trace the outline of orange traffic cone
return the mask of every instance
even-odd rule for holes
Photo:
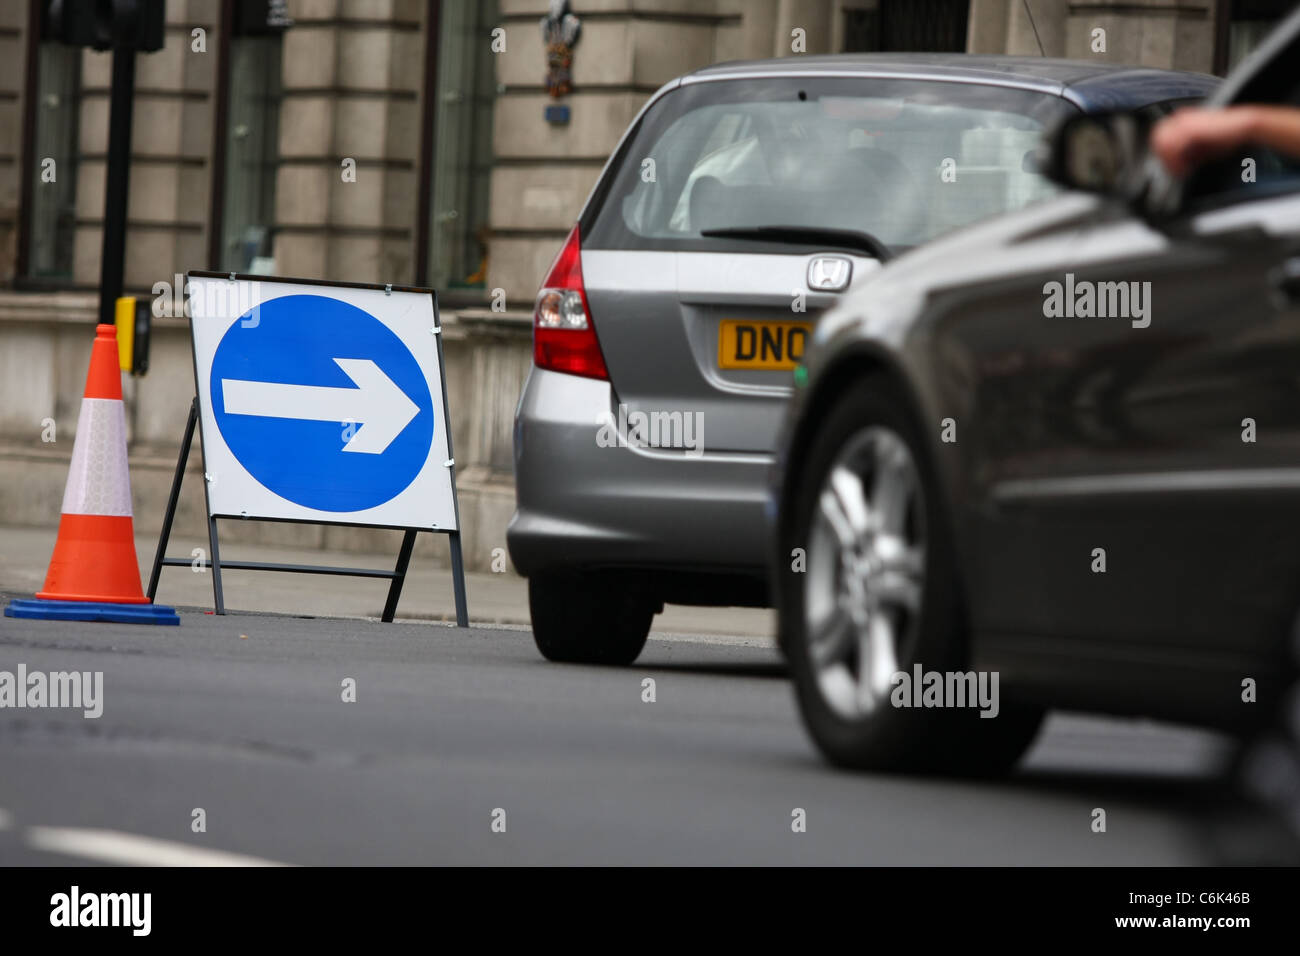
[[[58,536],[43,590],[36,594],[37,600],[13,601],[5,610],[5,616],[70,620],[149,621],[153,623],[180,623],[173,609],[153,606],[142,590],[133,533],[133,517],[127,454],[125,418],[115,326],[102,324],[97,327],[63,503]],[[146,608],[134,608],[129,605],[150,605]]]

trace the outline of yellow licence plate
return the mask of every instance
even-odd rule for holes
[[[718,368],[726,369],[793,370],[801,361],[812,326],[811,322],[781,321],[721,320],[719,329]]]

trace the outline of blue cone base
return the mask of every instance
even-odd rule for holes
[[[166,625],[179,625],[179,618],[174,608],[151,604],[126,604],[34,599],[14,599],[4,609],[4,616],[16,618],[70,621],[88,621]]]

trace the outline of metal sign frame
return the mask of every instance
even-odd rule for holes
[[[461,526],[447,392],[442,330],[436,291],[427,288],[202,271],[189,271],[185,278],[246,281],[422,294],[431,296],[445,427],[452,503],[456,530],[412,527],[341,520],[304,519],[213,514],[207,480],[203,481],[208,528],[215,614],[225,615],[221,569],[291,572],[389,579],[390,586],[381,621],[393,621],[418,530],[448,535],[457,623],[458,627],[469,627],[460,530]],[[219,518],[301,524],[339,525],[404,531],[395,570],[220,560],[218,522]],[[201,418],[199,403],[200,387],[197,349],[191,330],[191,345],[196,390],[183,436],[149,582],[148,598],[155,599],[162,567],[191,567],[192,560],[165,556],[184,475],[193,443],[194,431]],[[204,477],[208,473],[205,453],[201,444],[201,463]]]

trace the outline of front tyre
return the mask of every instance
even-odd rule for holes
[[[1033,741],[1043,711],[1000,702],[998,717],[982,719],[977,706],[905,707],[897,675],[914,675],[914,665],[944,674],[966,671],[967,645],[952,539],[935,477],[927,462],[926,446],[899,393],[875,378],[849,389],[820,420],[795,475],[783,529],[782,555],[806,548],[806,571],[784,573],[779,604],[780,639],[788,654],[801,713],[811,737],[827,758],[840,766],[872,770],[996,774],[1010,769]]]

